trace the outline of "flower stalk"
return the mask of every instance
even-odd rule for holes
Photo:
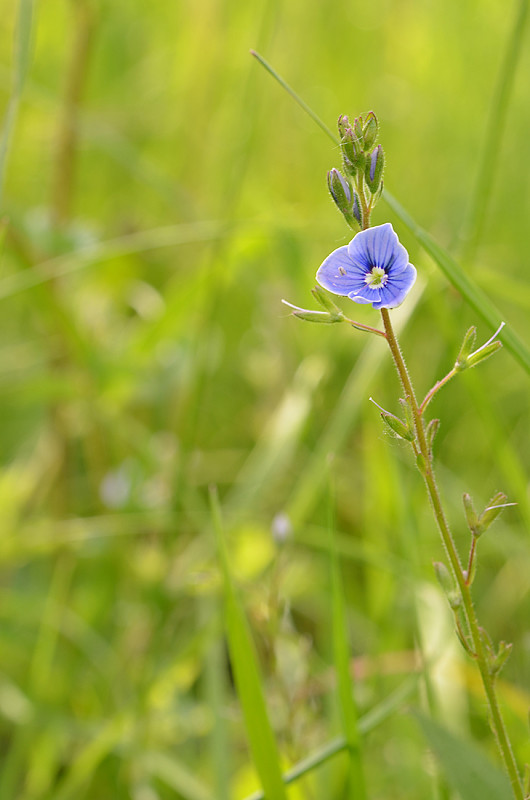
[[[432,454],[427,442],[425,423],[422,415],[426,402],[422,403],[422,409],[418,404],[405,362],[392,326],[388,309],[382,308],[381,313],[386,336],[401,384],[412,413],[416,435],[416,440],[412,444],[416,456],[421,456],[422,467],[420,471],[424,479],[436,521],[451,568],[462,598],[462,607],[469,634],[471,649],[467,646],[467,637],[460,628],[459,633],[464,645],[476,661],[479,669],[490,713],[490,724],[510,780],[514,796],[518,800],[525,800],[521,779],[501,712],[497,695],[495,679],[496,673],[492,670],[483,632],[478,621],[471,594],[471,573],[474,555],[473,547],[467,570],[463,569],[443,507],[434,472]]]

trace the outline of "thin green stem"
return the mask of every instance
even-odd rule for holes
[[[363,231],[370,227],[370,216],[372,208],[371,203],[367,203],[365,190],[364,189],[364,177],[362,173],[359,173],[356,181],[358,193],[361,204],[361,227]]]
[[[422,415],[427,406],[437,392],[457,374],[457,371],[454,367],[450,372],[435,384],[427,394],[422,402],[419,407],[420,412]]]
[[[386,339],[386,333],[379,329],[357,322],[345,317],[345,321],[352,325],[355,328],[362,331],[376,334]]]
[[[259,53],[251,49],[250,53],[266,70],[287,92],[292,98],[311,118],[324,133],[336,144],[338,144],[337,138],[329,128],[318,116],[279,74]]]
[[[473,535],[472,537],[472,541],[469,555],[468,564],[466,572],[466,584],[470,587],[472,580],[472,573],[476,551],[476,545],[477,537]]]
[[[464,611],[473,646],[474,656],[479,668],[490,712],[490,723],[509,777],[516,800],[525,800],[520,777],[499,705],[494,678],[490,671],[488,656],[472,599],[471,593],[442,504],[433,469],[432,458],[427,442],[424,422],[400,348],[392,326],[388,309],[382,308],[381,312],[388,343],[393,357],[406,398],[412,411],[417,441],[416,447],[419,452],[418,465],[423,476],[431,502],[434,514],[451,567],[461,593]]]

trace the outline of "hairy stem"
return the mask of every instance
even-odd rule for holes
[[[420,413],[423,413],[428,404],[439,390],[456,375],[457,371],[454,367],[451,371],[435,384],[427,394],[422,402],[419,407]]]
[[[525,800],[520,777],[499,705],[494,678],[490,671],[488,655],[483,639],[472,599],[470,586],[467,581],[442,504],[433,469],[432,458],[427,442],[424,422],[400,348],[392,326],[388,309],[382,308],[381,312],[387,339],[407,401],[412,411],[417,441],[416,448],[421,457],[420,470],[424,479],[435,517],[448,558],[462,597],[464,611],[473,647],[473,654],[480,672],[490,712],[490,723],[512,786],[513,793],[516,800]]]

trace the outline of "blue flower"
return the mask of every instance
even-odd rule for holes
[[[409,263],[407,250],[400,244],[390,222],[358,232],[348,245],[339,248],[329,255],[318,270],[316,279],[323,287],[332,293],[345,296],[360,304],[372,304],[374,308],[394,308],[403,301],[416,279],[416,268]]]

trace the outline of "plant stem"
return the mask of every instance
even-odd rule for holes
[[[436,383],[427,394],[419,407],[420,413],[423,413],[428,404],[439,390],[458,373],[454,367],[447,375]]]
[[[466,583],[468,586],[471,584],[472,576],[473,565],[476,551],[476,545],[477,537],[474,535],[472,535],[472,542],[469,555],[468,564],[466,572]]]
[[[407,401],[412,411],[417,440],[417,449],[422,458],[419,467],[424,479],[435,517],[450,564],[461,594],[466,618],[473,646],[474,656],[479,668],[490,712],[490,724],[511,783],[515,800],[525,800],[520,777],[499,705],[494,678],[490,671],[488,655],[483,639],[472,599],[470,587],[467,582],[450,528],[444,512],[433,469],[432,458],[427,442],[424,422],[400,348],[392,326],[388,309],[382,308],[381,312],[387,339]]]
[[[373,333],[382,337],[386,339],[386,333],[376,328],[369,326],[363,324],[352,320],[344,316],[344,320],[355,328],[362,331]]]

